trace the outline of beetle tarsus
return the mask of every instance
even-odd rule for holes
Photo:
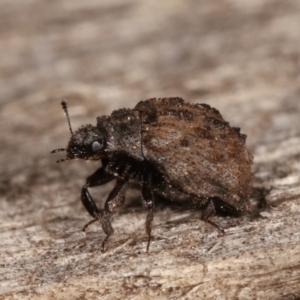
[[[149,248],[151,240],[152,223],[153,219],[153,195],[150,187],[149,186],[149,182],[148,184],[144,184],[142,188],[142,198],[145,206],[148,210],[147,216],[146,219],[146,232],[148,236],[148,241],[146,251],[147,253],[149,250]]]
[[[205,221],[215,227],[221,232],[222,232],[223,235],[227,234],[226,233],[224,229],[215,223],[210,220],[205,220]]]
[[[107,242],[109,238],[113,233],[114,231],[111,224],[110,219],[111,212],[104,210],[101,217],[101,222],[102,228],[106,236],[103,241],[101,247],[101,252],[104,252],[105,250],[105,245]]]
[[[213,197],[209,198],[207,198],[207,201],[203,209],[201,219],[202,220],[210,224],[215,227],[220,231],[221,231],[223,235],[225,234],[225,230],[221,227],[210,220],[208,219],[211,217],[215,215],[216,213],[216,209],[214,201],[216,199]]]
[[[92,224],[100,219],[98,218],[96,218],[92,220],[85,225],[82,229],[82,230],[85,234],[87,228]]]
[[[114,231],[111,225],[110,218],[111,215],[115,207],[120,206],[124,204],[125,197],[124,196],[127,189],[129,185],[129,183],[128,179],[124,180],[118,179],[116,184],[112,191],[110,193],[106,201],[104,210],[103,211],[101,215],[101,222],[102,228],[106,235],[105,239],[104,239],[101,247],[101,251],[104,252],[105,250],[105,245],[109,238],[113,233]]]

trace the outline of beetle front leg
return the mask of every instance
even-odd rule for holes
[[[148,241],[146,251],[147,253],[149,250],[149,249],[151,238],[152,225],[153,217],[153,205],[154,207],[153,195],[151,189],[148,185],[144,184],[142,188],[142,198],[145,206],[148,210],[148,212],[146,220],[146,232],[148,236]]]
[[[124,204],[125,197],[125,193],[129,185],[129,180],[127,179],[118,179],[116,185],[111,192],[108,197],[105,204],[104,210],[101,214],[101,223],[103,230],[106,234],[106,236],[102,243],[101,250],[103,253],[105,250],[105,245],[109,238],[113,233],[113,229],[111,225],[110,218],[115,207],[120,206]]]
[[[105,171],[103,167],[101,167],[94,173],[87,178],[86,183],[82,188],[81,193],[81,200],[84,206],[88,212],[94,219],[92,220],[83,227],[82,231],[85,232],[88,226],[100,219],[101,215],[100,216],[100,212],[90,194],[88,190],[89,187],[92,187],[102,185],[114,179],[115,178],[113,175],[109,174]]]

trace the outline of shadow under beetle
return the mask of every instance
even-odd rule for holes
[[[50,153],[66,151],[66,158],[58,161],[59,162],[80,158],[87,160],[101,160],[102,166],[95,172],[87,178],[81,192],[81,200],[84,206],[93,219],[83,227],[84,232],[90,224],[99,220],[106,235],[100,250],[104,251],[106,243],[113,232],[110,219],[115,207],[123,205],[125,193],[131,181],[139,183],[144,204],[148,210],[146,221],[146,232],[148,236],[147,253],[149,249],[153,216],[154,196],[159,195],[177,202],[182,202],[191,207],[202,211],[201,219],[208,222],[224,232],[222,228],[208,219],[216,214],[241,215],[249,209],[249,195],[252,189],[253,179],[251,168],[253,157],[245,148],[246,135],[240,133],[240,129],[229,125],[222,117],[219,111],[206,104],[192,104],[186,103],[180,98],[155,98],[138,102],[134,109],[120,109],[112,112],[110,116],[97,116],[97,126],[89,125],[81,126],[74,134],[72,130],[66,102],[62,100],[62,106],[67,118],[71,137],[67,147],[54,150]],[[88,188],[105,184],[113,179],[117,179],[116,185],[110,193],[102,210],[98,209],[89,192]]]

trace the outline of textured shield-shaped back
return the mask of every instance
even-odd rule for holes
[[[233,205],[238,205],[248,198],[252,185],[252,174],[250,169],[253,159],[245,147],[246,135],[241,134],[238,128],[232,127],[222,117],[219,111],[206,104],[192,104],[186,103],[180,98],[154,99],[139,102],[135,108],[140,112],[142,124],[142,148],[144,157],[155,165],[157,169],[163,173],[168,184],[174,188],[198,197],[218,197]]]

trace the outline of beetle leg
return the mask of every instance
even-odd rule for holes
[[[223,215],[240,216],[243,210],[240,210],[229,204],[216,197],[213,197],[211,198],[212,200],[217,214]]]
[[[103,253],[105,249],[105,245],[109,238],[113,233],[113,229],[110,222],[110,218],[115,207],[123,205],[125,200],[124,196],[127,189],[129,185],[129,180],[127,179],[119,179],[118,178],[117,183],[113,189],[110,193],[106,201],[104,209],[102,213],[101,214],[101,223],[103,231],[106,233],[106,236],[102,243],[101,250]]]
[[[81,193],[81,200],[85,208],[88,212],[94,219],[85,225],[82,230],[85,232],[88,226],[100,219],[100,212],[90,194],[88,190],[88,187],[92,187],[102,185],[114,179],[114,176],[105,172],[104,168],[102,167],[101,167],[94,173],[87,178],[86,183],[82,188]]]
[[[142,188],[142,198],[145,206],[148,210],[147,218],[146,219],[146,232],[148,236],[148,241],[146,251],[147,253],[149,250],[149,248],[151,239],[151,235],[153,216],[153,204],[154,204],[152,191],[151,190],[149,186],[150,185],[144,184]]]
[[[208,219],[211,217],[216,214],[216,210],[214,202],[214,198],[208,198],[206,203],[203,209],[202,208],[202,213],[201,220],[202,220],[214,226],[224,234],[226,234],[225,233],[224,229],[210,220]]]

